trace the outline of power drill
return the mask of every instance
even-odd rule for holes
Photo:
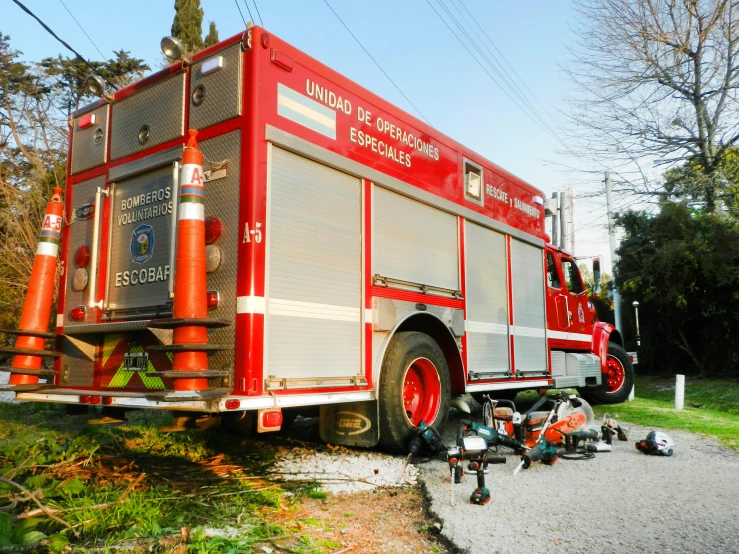
[[[591,429],[587,431],[575,431],[564,436],[565,440],[565,450],[569,452],[575,452],[578,448],[582,448],[587,441],[597,441],[600,437],[600,432],[596,429]]]
[[[538,441],[534,447],[528,450],[521,458],[521,462],[514,471],[514,476],[522,469],[528,469],[533,461],[540,461],[546,465],[553,465],[558,460],[558,456],[555,444],[543,438]]]
[[[485,439],[489,447],[494,446],[504,446],[512,449],[517,453],[523,453],[526,449],[524,444],[506,435],[500,433],[494,429],[469,420],[460,420],[460,430],[458,436],[458,444],[462,437],[466,435],[474,434]]]
[[[486,505],[490,500],[490,491],[485,485],[485,468],[490,464],[495,464],[506,463],[506,457],[489,457],[485,451],[479,460],[473,460],[471,463],[472,468],[476,471],[477,479],[477,487],[470,496],[470,504]]]
[[[425,420],[421,420],[416,428],[413,432],[413,434],[408,443],[409,460],[420,452],[423,447],[432,455],[446,450],[441,437],[437,430],[426,423]]]

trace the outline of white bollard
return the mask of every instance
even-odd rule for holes
[[[631,390],[627,399],[627,401],[633,401],[635,396],[635,388],[632,384],[632,386]]]
[[[684,406],[684,394],[685,376],[680,374],[676,375],[675,400],[675,410],[682,410]]]

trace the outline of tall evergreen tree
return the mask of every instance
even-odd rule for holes
[[[182,43],[185,55],[190,55],[203,49],[204,45],[202,37],[202,24],[204,12],[200,6],[200,0],[175,0],[175,14],[171,30],[172,36],[179,39]]]
[[[214,21],[210,21],[209,26],[209,31],[204,41],[204,45],[206,48],[214,45],[219,42],[219,38],[217,29]]]

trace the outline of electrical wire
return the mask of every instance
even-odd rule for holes
[[[256,0],[251,0],[254,2],[255,8],[259,18],[260,24],[262,27],[264,26],[262,18],[260,13],[258,7]]]
[[[429,121],[392,79],[363,45],[346,24],[332,7],[327,0],[322,0],[352,37],[390,82],[403,97],[415,110],[427,124],[432,125]]]
[[[254,19],[248,3],[247,0],[243,0],[249,14],[250,20],[250,21],[254,22]]]
[[[13,0],[20,8],[31,16],[50,34],[58,41],[68,49],[75,54],[75,56],[91,69],[93,73],[97,75],[98,70],[94,67],[72,47],[58,36],[56,33],[37,16],[18,0]],[[104,79],[113,89],[118,90],[118,87],[109,80],[103,77]]]
[[[62,5],[85,35],[95,48],[100,55],[103,61],[107,58],[101,51],[96,44],[82,26],[74,15],[69,9],[66,5],[63,0],[59,0]]]
[[[238,1],[239,0],[234,0],[235,3],[242,19],[245,28],[247,27],[247,23],[244,17]]]

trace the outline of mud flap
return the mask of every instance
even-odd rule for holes
[[[346,446],[373,447],[379,443],[379,432],[377,408],[377,401],[364,401],[324,405],[320,407],[319,428],[321,439],[326,443]]]

